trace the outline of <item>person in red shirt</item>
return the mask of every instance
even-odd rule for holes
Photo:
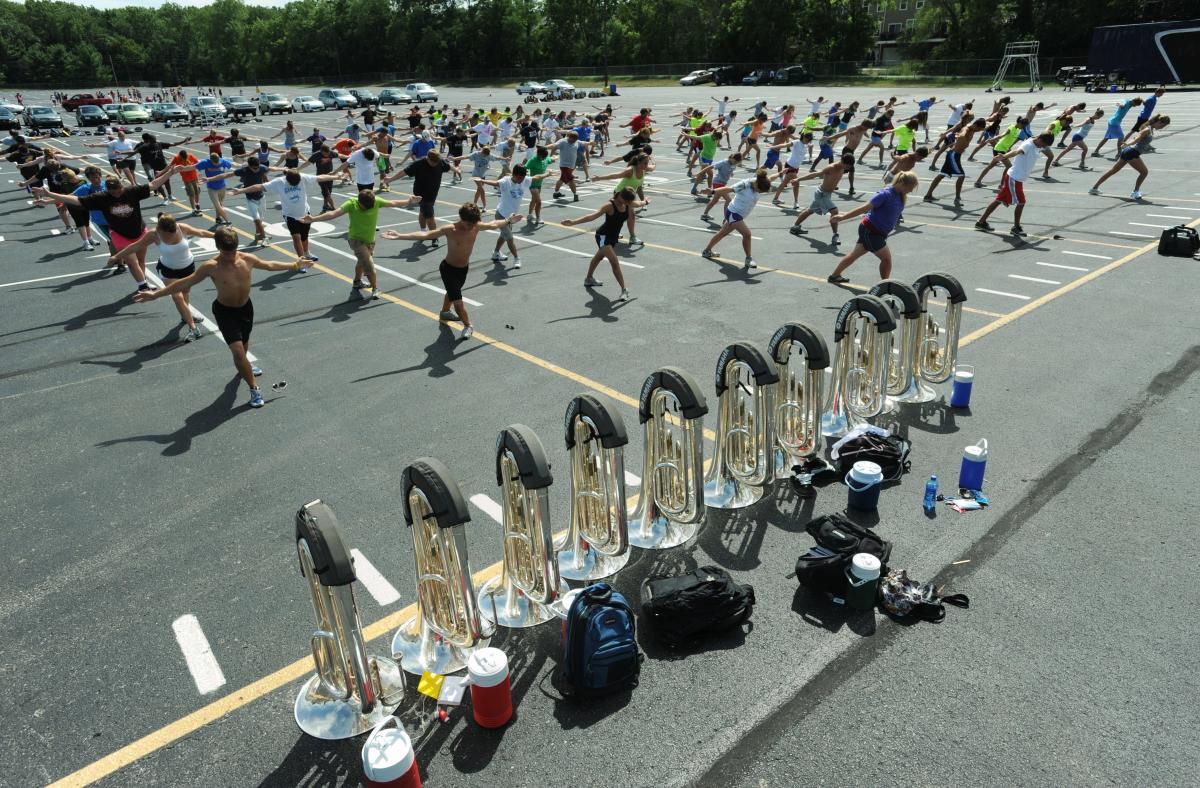
[[[197,216],[201,215],[200,198],[199,175],[194,169],[183,169],[180,173],[190,203],[193,210],[192,216]],[[171,165],[180,168],[187,168],[198,163],[198,159],[187,150],[180,150],[171,161]]]
[[[340,138],[334,143],[333,147],[343,163],[344,163],[357,146],[355,142],[348,138]]]
[[[651,110],[648,108],[642,108],[637,116],[633,117],[628,123],[622,125],[622,127],[628,127],[635,134],[645,127],[649,126],[653,122],[650,116]]]
[[[215,153],[223,156],[221,143],[227,138],[222,135],[214,128],[209,131],[207,136],[203,137],[200,141],[209,145],[209,153]]]

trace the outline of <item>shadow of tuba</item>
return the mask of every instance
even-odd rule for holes
[[[825,342],[818,332],[804,323],[789,322],[777,330],[768,342],[768,352],[778,368],[779,378],[774,399],[773,439],[774,473],[776,480],[788,478],[793,467],[817,455],[821,446],[821,418],[824,401],[825,375],[829,365],[829,353]]]
[[[630,558],[623,448],[628,442],[624,421],[611,401],[602,395],[587,393],[574,397],[568,407],[565,420],[565,440],[570,459],[571,497],[571,519],[569,531],[557,546],[559,574],[562,578],[588,582],[611,576],[624,567]]]
[[[869,290],[869,294],[880,298],[889,308],[900,327],[898,340],[894,343],[888,366],[884,413],[897,412],[901,403],[926,401],[918,385],[915,368],[920,326],[921,304],[916,292],[912,287],[896,280],[883,280]]]
[[[822,434],[826,436],[841,436],[855,425],[865,422],[881,412],[885,404],[888,364],[890,360],[895,322],[890,309],[882,300],[870,295],[860,295],[852,298],[844,304],[835,321],[834,339],[835,351],[829,394],[822,419]]]
[[[718,411],[714,449],[705,479],[703,500],[705,505],[723,509],[745,508],[759,500],[774,476],[774,456],[772,444],[773,395],[780,376],[772,359],[752,342],[735,342],[724,349],[718,359],[715,376]]]
[[[703,417],[708,411],[704,397],[694,379],[685,371],[671,367],[665,367],[648,376],[642,387],[639,406],[639,417],[644,429],[643,480],[636,507],[628,516],[629,540],[631,545],[647,549],[666,549],[683,543],[695,536],[705,516],[702,452]]]
[[[915,361],[915,373],[920,381],[936,384],[944,382],[953,375],[958,350],[962,304],[967,300],[966,293],[956,278],[944,273],[932,272],[919,278],[913,285],[919,299],[921,312]],[[939,287],[946,292],[945,314],[941,324],[929,313],[930,298],[936,294]],[[924,398],[916,401],[931,401],[935,396],[934,391],[920,382]]]
[[[457,484],[444,464],[434,458],[420,458],[405,468],[401,476],[405,519],[413,534],[417,584],[417,610],[415,616],[402,624],[393,639],[392,653],[406,671],[420,675],[425,672],[447,674],[464,668],[470,651],[487,643],[482,633],[463,527],[470,519],[468,509]]]
[[[365,733],[388,717],[402,700],[404,685],[400,670],[390,658],[367,656],[353,591],[356,576],[351,555],[345,548],[333,510],[319,499],[302,506],[296,516],[296,544],[301,573],[308,583],[317,627],[311,638],[311,648],[316,672],[301,689],[295,701],[294,712],[297,725],[306,733],[320,739],[341,740]]]
[[[501,431],[496,443],[496,478],[502,492],[503,563],[500,575],[487,582],[478,592],[478,602],[482,615],[501,625],[512,628],[531,627],[557,617],[550,605],[569,589],[560,580],[550,523],[549,492],[553,479],[544,447],[532,429],[522,424],[513,424]]]

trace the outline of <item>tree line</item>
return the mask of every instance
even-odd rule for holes
[[[879,3],[862,0],[433,0],[296,0],[279,7],[247,6],[240,0],[220,0],[202,7],[167,4],[155,9],[134,7],[105,10],[49,0],[0,1],[0,83],[106,84],[159,79],[165,84],[259,82],[316,75],[392,72],[412,75],[458,71],[486,74],[489,69],[616,65],[644,63],[773,63],[870,59],[878,23]],[[1183,8],[1192,0],[927,0],[909,37],[913,57],[998,57],[1004,40],[1040,37],[1046,55],[1085,54],[1093,25],[1133,21],[1135,16],[1162,16],[1173,3]],[[935,35],[945,41],[921,44]]]

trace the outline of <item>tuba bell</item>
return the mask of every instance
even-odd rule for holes
[[[899,339],[895,343],[888,363],[885,412],[895,412],[901,403],[914,403],[927,401],[918,385],[915,369],[920,319],[922,313],[920,301],[915,290],[907,284],[894,280],[883,280],[869,290],[869,294],[880,298],[891,309],[894,319],[900,324]]]
[[[636,506],[628,516],[629,540],[631,545],[648,549],[666,549],[683,543],[695,536],[705,515],[702,454],[703,417],[708,411],[704,397],[694,379],[685,371],[671,367],[664,367],[649,376],[642,386],[639,405],[639,418],[644,428],[643,479]]]
[[[388,717],[401,701],[404,687],[400,669],[391,659],[367,655],[353,592],[356,576],[351,555],[345,547],[332,509],[319,499],[303,506],[296,515],[296,544],[301,573],[308,583],[317,627],[311,638],[315,673],[300,690],[294,705],[296,723],[306,733],[319,739],[336,740],[349,738],[368,731]]]
[[[420,458],[404,469],[402,479],[405,519],[412,531],[417,582],[417,610],[415,616],[402,624],[393,639],[392,652],[405,671],[419,675],[425,672],[447,674],[464,668],[470,651],[487,643],[482,633],[463,527],[470,519],[468,509],[457,484],[444,464],[434,458]]]
[[[920,303],[921,315],[918,336],[916,342],[915,373],[921,381],[937,384],[946,381],[953,374],[958,350],[962,304],[967,298],[964,290],[956,278],[944,273],[932,272],[919,278],[913,285]],[[939,288],[943,289],[947,294],[945,316],[941,324],[929,313],[929,301]],[[931,401],[936,394],[928,387],[920,384],[928,394],[927,398],[918,401]]]
[[[629,559],[629,540],[623,448],[628,442],[624,421],[609,399],[601,395],[587,393],[574,397],[567,409],[565,423],[565,439],[570,458],[571,480],[571,525],[562,542],[557,545],[559,575],[569,580],[592,581],[613,575],[625,566]]]
[[[858,295],[846,302],[836,318],[834,334],[835,352],[830,389],[822,419],[822,435],[839,437],[856,424],[863,423],[881,412],[885,404],[888,363],[890,359],[895,323],[890,309],[880,299],[870,295]]]
[[[774,478],[774,454],[772,445],[773,393],[780,374],[771,358],[751,342],[735,342],[722,351],[716,366],[716,392],[718,399],[718,414],[713,453],[705,479],[704,505],[725,509],[739,509],[750,505],[762,498],[764,487]]]
[[[773,442],[775,479],[788,477],[793,466],[800,464],[817,455],[821,446],[821,420],[825,375],[830,363],[827,345],[818,332],[803,323],[789,322],[775,332],[768,344],[768,351],[778,368],[780,378],[774,399]]]
[[[496,479],[502,491],[503,564],[501,573],[480,588],[478,595],[479,607],[484,616],[505,627],[520,628],[535,626],[557,616],[549,606],[568,588],[560,580],[550,523],[549,490],[553,479],[544,447],[532,429],[522,424],[513,424],[500,432],[496,447]]]

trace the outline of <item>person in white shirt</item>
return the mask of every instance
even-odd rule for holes
[[[376,152],[373,148],[364,147],[356,150],[350,155],[335,174],[347,173],[351,168],[354,170],[355,180],[359,191],[374,189],[377,170],[376,159]]]
[[[470,135],[474,137],[479,147],[491,146],[496,129],[490,119],[486,119],[472,128]]]
[[[791,150],[785,165],[784,176],[777,189],[772,200],[773,204],[782,204],[781,195],[788,186],[792,187],[794,201],[793,210],[798,209],[800,188],[799,183],[799,169],[809,160],[809,148],[813,139],[813,134],[807,131],[791,142]],[[770,147],[774,148],[782,148],[787,146],[789,142],[784,142]]]
[[[752,236],[746,220],[757,203],[758,195],[770,191],[772,181],[777,174],[773,175],[765,168],[758,168],[753,179],[745,179],[730,186],[715,190],[714,197],[732,194],[732,199],[725,208],[723,225],[702,251],[702,256],[710,260],[717,256],[713,251],[714,247],[726,236],[736,231],[741,235],[743,248],[745,252],[744,270],[755,268],[756,264],[752,256]]]
[[[527,169],[521,164],[513,166],[511,174],[498,180],[488,180],[477,177],[473,179],[480,191],[485,186],[491,186],[499,189],[499,201],[495,214],[495,220],[506,220],[513,216],[519,218],[519,209],[524,199],[529,193],[527,181]],[[510,223],[499,227],[499,234],[491,260],[498,265],[509,258],[501,252],[502,246],[507,243],[513,262],[512,267],[516,269],[522,268]]]
[[[127,139],[124,131],[118,129],[115,137],[110,136],[107,142],[99,143],[83,143],[84,147],[95,148],[103,147],[107,149],[107,157],[110,165],[115,172],[132,186],[137,186],[136,162],[127,156],[133,152],[136,146],[133,142]]]
[[[961,119],[964,111],[968,111],[973,109],[973,101],[963,103],[950,105],[951,112],[946,123],[947,128],[955,126]]]
[[[987,222],[988,217],[1001,205],[1014,207],[1014,223],[1010,234],[1019,237],[1026,235],[1020,223],[1026,200],[1023,191],[1023,182],[1028,179],[1038,158],[1043,154],[1043,150],[1054,143],[1054,135],[1048,132],[1044,132],[1015,146],[1002,157],[1009,162],[1010,166],[1003,176],[1000,189],[996,197],[987,207],[981,217],[975,224],[976,229],[991,231],[992,227]]]
[[[252,193],[258,191],[264,191],[279,200],[281,209],[296,252],[301,261],[302,271],[307,271],[306,261],[316,262],[318,258],[310,254],[308,239],[310,225],[300,220],[309,214],[308,199],[313,195],[312,188],[319,190],[318,184],[337,180],[341,177],[338,173],[316,176],[302,173],[294,169],[287,169],[283,175],[265,183],[242,188],[230,189],[229,194],[235,196],[240,193]]]

